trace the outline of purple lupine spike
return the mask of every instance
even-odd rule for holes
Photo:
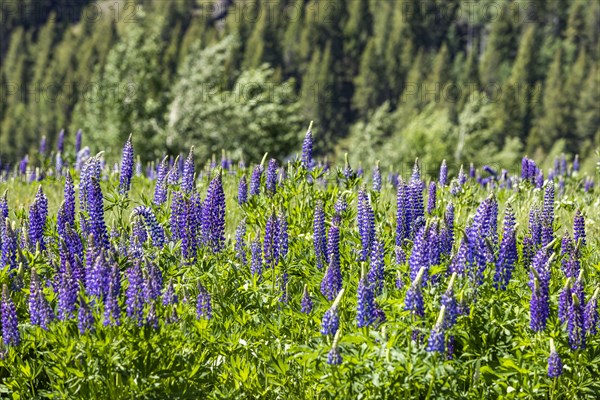
[[[280,276],[278,279],[279,283],[279,288],[281,291],[281,295],[279,299],[280,303],[288,303],[289,299],[287,287],[289,279],[289,275],[287,271],[284,271]]]
[[[384,277],[385,273],[384,268],[384,250],[382,242],[376,238],[373,241],[370,263],[370,268],[368,274],[368,280],[371,285],[373,285],[373,293],[377,295],[382,293],[384,284]]]
[[[160,205],[167,201],[167,178],[168,170],[167,157],[165,157],[158,165],[156,182],[153,200],[153,204]]]
[[[530,275],[529,285],[532,291],[532,296],[530,302],[530,327],[535,333],[545,329],[547,320],[549,315],[549,293],[550,271],[550,258],[546,249],[542,248],[537,253],[533,260]]]
[[[274,211],[270,216],[268,217],[265,228],[264,243],[263,255],[266,267],[274,269],[277,264],[279,252],[276,241],[278,234],[279,229],[278,220]]]
[[[308,290],[308,286],[306,283],[304,286],[303,295],[301,301],[301,312],[307,314],[307,315],[311,313],[313,308],[313,303]]]
[[[412,175],[409,184],[410,210],[409,226],[411,239],[417,233],[419,220],[424,218],[424,211],[423,194],[424,184],[421,178],[418,163],[418,159],[414,164]]]
[[[266,191],[268,195],[272,196],[276,192],[277,184],[277,169],[278,165],[276,159],[270,159],[268,163],[267,168],[265,183]]]
[[[572,295],[572,278],[567,278],[566,282],[564,286],[561,290],[559,294],[558,305],[558,318],[561,323],[565,323],[567,320],[571,302],[572,298],[571,293]]]
[[[447,289],[442,296],[441,301],[441,305],[445,307],[445,311],[444,324],[443,322],[444,329],[448,329],[452,327],[456,322],[457,317],[458,313],[458,304],[455,297],[453,287],[457,274],[458,273],[453,273],[451,278]]]
[[[439,179],[439,183],[441,187],[443,187],[447,185],[448,175],[448,170],[445,158],[440,166]]]
[[[185,233],[185,222],[188,217],[186,214],[187,208],[184,200],[183,195],[180,191],[174,191],[171,204],[171,208],[170,219],[169,218],[171,236],[174,241],[183,240]]]
[[[34,201],[30,207],[29,214],[29,239],[32,247],[34,250],[38,244],[41,250],[45,250],[44,231],[48,213],[48,201],[40,185]]]
[[[476,170],[473,163],[470,163],[469,172],[469,177],[471,178],[475,178],[476,174]]]
[[[62,171],[64,166],[63,158],[62,157],[62,153],[58,152],[55,157],[55,172],[57,177],[59,177],[62,175]]]
[[[202,218],[201,222],[202,242],[215,253],[219,253],[224,248],[225,235],[225,196],[222,184],[221,174],[220,173],[211,181],[202,209]]]
[[[541,189],[543,189],[542,188],[544,184],[544,175],[542,170],[538,170],[537,175],[536,173],[535,180],[536,188]]]
[[[165,243],[165,235],[163,227],[158,222],[154,213],[150,207],[144,206],[139,206],[134,208],[133,215],[139,215],[143,217],[145,221],[146,226],[150,233],[150,237],[152,238],[153,246],[161,248]]]
[[[130,135],[128,139],[123,148],[123,151],[121,163],[120,177],[119,188],[119,193],[122,195],[127,196],[131,186],[131,180],[133,175],[134,155],[134,150],[132,144],[132,136]]]
[[[111,270],[107,293],[104,302],[104,320],[103,322],[104,326],[119,326],[121,323],[121,312],[118,301],[121,289],[120,282],[120,274],[116,263]]]
[[[378,160],[373,170],[372,176],[373,184],[373,190],[376,192],[380,192],[382,187],[382,180],[380,168],[379,160]]]
[[[545,190],[543,206],[542,213],[542,245],[545,246],[549,244],[553,239],[554,208],[554,196],[555,194],[554,183],[550,180],[547,185]]]
[[[586,246],[585,220],[583,215],[579,209],[578,209],[575,214],[573,227],[575,242],[580,244],[580,246]]]
[[[32,268],[31,272],[30,291],[29,304],[30,320],[31,324],[40,326],[42,329],[47,330],[49,323],[54,319],[54,313],[45,297],[35,268]]]
[[[107,249],[110,247],[108,235],[104,218],[104,209],[102,191],[98,179],[92,176],[90,189],[88,195],[89,196],[88,201],[89,209],[88,211],[90,219],[90,225],[91,231],[95,238],[98,244]]]
[[[236,255],[241,264],[245,265],[247,261],[246,256],[246,246],[245,242],[246,230],[246,220],[244,217],[240,222],[236,229],[235,242],[235,247]]]
[[[178,155],[176,158],[171,165],[171,166],[167,174],[167,184],[174,186],[178,185],[180,181],[181,176],[181,172],[179,162],[180,157]]]
[[[278,234],[276,240],[277,246],[279,250],[279,257],[283,260],[287,256],[289,245],[289,239],[287,218],[285,213],[282,209],[278,215],[278,226],[279,228],[277,232]]]
[[[584,313],[584,329],[585,333],[591,336],[596,335],[600,326],[600,315],[598,309],[598,298],[600,294],[600,288],[597,288],[591,298],[585,306]]]
[[[242,205],[243,204],[247,202],[248,193],[248,189],[247,180],[245,174],[241,176],[238,188],[238,204]]]
[[[86,293],[90,296],[94,296],[101,298],[106,292],[106,285],[110,279],[110,271],[108,266],[107,266],[103,251],[100,251],[94,259],[93,255],[88,258],[88,260],[92,259],[86,270]],[[95,253],[92,248],[94,246],[90,246],[88,252],[92,251],[92,255]]]
[[[558,377],[563,374],[563,365],[559,355],[556,351],[553,339],[550,339],[550,354],[548,358],[548,366],[547,371],[549,377],[554,379]]]
[[[415,279],[413,279],[411,284],[409,288],[406,293],[404,303],[404,310],[409,311],[414,315],[420,317],[424,317],[424,303],[422,291],[422,281],[425,268],[421,267]]]
[[[461,187],[467,182],[468,178],[464,171],[463,165],[461,165],[457,178],[458,185]]]
[[[576,154],[573,161],[572,167],[572,171],[574,172],[578,172],[580,168],[579,157],[579,156],[580,155]]]
[[[78,323],[77,323],[80,334],[84,334],[89,331],[90,333],[95,331],[94,323],[95,325],[95,320],[94,316],[90,307],[84,298],[80,295],[79,302],[78,319]]]
[[[9,215],[9,209],[7,197],[7,191],[5,191],[3,195],[0,199],[0,228],[4,227],[5,222]]]
[[[73,275],[70,265],[66,263],[65,270],[60,272],[59,279],[60,281],[58,295],[58,319],[62,321],[70,319],[74,316],[75,306],[77,300],[78,288],[78,284]]]
[[[573,350],[582,349],[586,346],[584,323],[584,306],[576,294],[577,293],[571,293],[572,298],[570,303],[567,321],[568,337],[569,344]]]
[[[340,262],[339,243],[340,239],[338,215],[333,221],[329,231],[327,253],[329,257],[329,263],[321,283],[321,293],[331,301],[338,294],[342,287],[342,279]]]
[[[78,129],[77,133],[76,131],[75,142],[75,153],[77,154],[80,152],[82,144],[82,130],[80,129]]]
[[[195,174],[195,168],[193,152],[194,150],[194,146],[192,146],[186,159],[184,163],[182,176],[181,189],[183,192],[188,194],[194,192]]]
[[[441,234],[439,231],[439,226],[437,221],[435,221],[430,227],[428,231],[427,241],[428,243],[428,254],[426,262],[429,266],[433,266],[441,264],[442,240]],[[435,275],[431,277],[434,282],[437,277]]]
[[[357,314],[356,319],[358,328],[366,327],[372,324],[375,320],[375,295],[373,291],[373,286],[366,277],[363,268],[363,272],[358,284],[357,295]]]
[[[431,181],[430,184],[429,189],[429,193],[427,207],[427,212],[430,216],[432,214],[436,207],[436,195],[437,187],[435,181]]]
[[[515,263],[518,257],[517,252],[517,247],[515,227],[516,223],[514,214],[509,203],[506,207],[502,240],[498,258],[496,262],[496,271],[494,277],[494,286],[498,289],[506,290],[514,269]]]
[[[354,172],[349,162],[348,155],[346,152],[344,156],[345,160],[344,167],[342,171],[343,176],[347,179],[350,179],[354,174]],[[357,171],[357,176],[362,176],[363,172],[362,167],[359,167],[359,171]]]
[[[325,313],[322,319],[321,328],[320,332],[324,335],[335,335],[338,330],[339,326],[339,319],[338,306],[344,292],[343,288],[338,294],[331,306]]]
[[[323,204],[320,200],[316,203],[314,214],[313,243],[315,251],[317,264],[318,269],[322,269],[328,258],[327,253],[327,240],[325,226],[325,216],[323,208]]]
[[[158,317],[156,309],[156,303],[155,301],[151,301],[148,306],[148,310],[146,318],[146,325],[151,327],[154,329],[158,329]]]
[[[374,213],[367,194],[365,190],[361,188],[358,194],[358,212],[357,214],[359,233],[361,240],[362,247],[360,261],[366,261],[371,251],[372,242],[374,238],[375,230]]]
[[[73,181],[70,173],[67,173],[65,179],[64,195],[64,199],[65,223],[73,227],[75,226],[75,191]]]
[[[249,192],[250,196],[260,195],[260,188],[261,178],[263,171],[263,166],[261,165],[256,165],[253,170],[250,181],[250,185]]]
[[[173,323],[179,320],[177,312],[178,297],[174,289],[172,279],[170,279],[168,284],[163,294],[162,299],[162,303],[164,306],[170,308],[166,316],[166,323],[168,324]]]
[[[337,346],[333,347],[332,347],[328,353],[327,358],[327,363],[330,365],[339,365],[342,363],[343,359],[340,352],[338,347]]]
[[[399,265],[405,264],[407,260],[407,258],[406,254],[402,248],[398,246],[396,246],[395,249],[395,256],[396,264]]]
[[[209,320],[212,318],[212,313],[211,298],[210,294],[200,282],[198,288],[199,293],[197,299],[196,312],[197,310],[197,319],[203,318]]]
[[[428,340],[428,344],[425,351],[432,352],[438,352],[443,353],[445,350],[445,333],[444,326],[445,306],[442,306],[440,312],[438,319],[431,332]]]
[[[414,244],[408,260],[410,272],[410,280],[414,281],[419,273],[423,269],[422,283],[424,284],[428,281],[429,255],[427,239],[429,235],[425,226],[422,226],[416,235],[414,240]]]
[[[16,256],[17,252],[17,238],[15,233],[11,226],[10,220],[7,217],[3,226],[2,233],[2,253],[0,263],[3,267],[7,265],[9,266],[9,270],[17,269],[17,260]]]
[[[163,278],[162,273],[155,263],[149,262],[144,272],[143,291],[144,300],[148,302],[151,300],[156,300],[160,295],[162,290],[163,282]]]
[[[442,254],[450,255],[454,244],[454,216],[455,214],[454,209],[454,205],[451,203],[449,203],[446,209],[444,216],[444,226],[442,242],[443,243],[442,250]]]
[[[409,200],[408,187],[400,177],[398,182],[397,195],[397,209],[396,220],[397,224],[396,229],[396,246],[401,246],[409,236],[409,223],[410,213]]]
[[[65,133],[64,129],[61,129],[58,135],[57,142],[57,149],[59,153],[63,153],[64,151],[64,141]]]
[[[262,269],[263,265],[262,256],[262,245],[258,239],[255,239],[251,244],[251,273],[253,277],[257,275],[259,280],[262,275]]]
[[[313,162],[312,155],[313,147],[312,124],[312,120],[305,135],[302,148],[302,166],[307,169],[311,169]]]
[[[584,191],[587,193],[591,191],[593,189],[594,185],[594,181],[591,177],[587,177],[584,182]]]
[[[575,250],[575,246],[569,234],[564,235],[561,244],[561,250],[562,262],[561,266],[564,273],[566,277],[570,277],[575,279],[580,273],[580,264],[577,253]]]
[[[2,341],[5,346],[18,346],[20,343],[20,333],[18,329],[18,319],[15,305],[9,295],[7,285],[4,283],[2,293],[2,300],[0,305],[0,309],[2,325]]]
[[[143,320],[143,309],[144,305],[143,288],[143,278],[139,260],[135,262],[128,268],[127,273],[128,285],[125,291],[126,300],[125,300],[127,316],[137,323],[138,326],[142,326]]]
[[[130,240],[129,255],[132,260],[136,260],[142,258],[144,253],[143,250],[143,245],[147,239],[147,234],[145,226],[143,220],[139,217],[134,219],[132,226],[132,234]]]
[[[39,152],[41,155],[45,155],[47,151],[47,140],[45,135],[42,137],[40,141]]]

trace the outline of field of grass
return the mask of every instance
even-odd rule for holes
[[[91,157],[80,171],[69,169],[74,181],[76,211],[72,223],[56,220],[64,197],[66,172],[33,182],[14,173],[0,184],[0,192],[7,192],[8,224],[2,224],[2,287],[2,344],[0,350],[0,394],[12,399],[189,399],[212,398],[318,399],[485,398],[596,399],[600,397],[600,342],[597,301],[600,284],[600,189],[584,190],[583,177],[569,166],[539,187],[520,176],[500,177],[480,168],[461,185],[452,174],[448,180],[414,174],[400,181],[383,176],[380,190],[369,170],[361,177],[344,166],[325,168],[319,163],[308,168],[298,160],[283,166],[273,174],[275,162],[265,163],[258,192],[240,205],[238,187],[243,176],[251,187],[254,168],[187,166],[168,177],[166,202],[154,201],[156,176],[133,175],[130,190],[119,190],[121,177],[130,174],[132,159],[125,160],[125,174],[93,169],[100,161]],[[585,240],[566,244],[574,235],[574,219],[578,209],[585,218]],[[513,231],[503,225],[509,204],[517,221]],[[497,271],[510,274],[506,289],[498,288]],[[399,233],[398,222],[409,221],[403,233]],[[175,174],[194,184],[187,188]],[[436,181],[434,205],[430,183]],[[107,243],[99,239],[104,228],[104,220]],[[553,363],[557,353],[563,368]],[[542,212],[529,218],[534,207]],[[35,234],[40,223],[44,234]],[[323,210],[323,225],[317,214]]]

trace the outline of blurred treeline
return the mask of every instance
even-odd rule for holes
[[[70,142],[80,127],[92,151],[107,150],[114,155],[131,132],[138,154],[151,160],[168,151],[179,152],[194,143],[201,158],[227,151],[254,162],[266,151],[283,158],[297,151],[309,120],[315,120],[316,151],[334,158],[351,149],[352,162],[372,163],[376,157],[390,165],[419,157],[425,162],[449,161],[515,165],[524,153],[539,159],[562,152],[588,157],[600,144],[600,27],[600,2],[575,0],[482,1],[370,0],[281,0],[85,1],[30,0],[3,4],[0,77],[2,83],[0,158],[13,161],[26,152],[35,150],[43,135],[52,146],[63,127]]]

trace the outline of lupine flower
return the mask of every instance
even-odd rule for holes
[[[422,290],[422,281],[425,270],[425,268],[421,267],[416,277],[412,282],[409,288],[406,293],[405,300],[404,310],[409,311],[414,315],[421,317],[425,316],[424,315],[424,304]]]
[[[373,285],[373,291],[376,295],[381,293],[383,289],[384,283],[384,250],[383,245],[380,240],[374,239],[371,253],[370,268],[368,274],[368,279],[369,283]]]
[[[575,278],[579,275],[580,271],[580,264],[577,252],[576,252],[574,243],[570,236],[567,233],[563,238],[561,244],[561,250],[562,262],[561,266],[564,273],[566,277],[570,277]]]
[[[144,218],[146,226],[150,233],[154,247],[160,247],[164,246],[165,242],[165,235],[163,227],[159,224],[154,213],[150,207],[144,206],[139,206],[134,208],[133,215],[138,215]]]
[[[457,274],[453,273],[451,278],[447,289],[443,295],[442,294],[441,304],[445,309],[444,325],[444,329],[449,329],[456,323],[456,319],[458,314],[458,305],[454,295],[453,285],[455,281]]]
[[[251,177],[250,183],[250,187],[249,192],[250,196],[259,195],[260,191],[260,184],[261,178],[263,171],[263,166],[261,165],[256,165],[253,170]]]
[[[464,165],[461,165],[457,179],[459,186],[464,186],[464,185],[467,181],[467,176],[464,171],[463,166]]]
[[[570,308],[572,299],[571,293],[572,295],[572,278],[568,277],[565,284],[561,290],[559,294],[558,307],[558,317],[560,322],[564,324],[567,320]]]
[[[401,246],[405,239],[409,238],[409,224],[410,212],[409,197],[408,186],[404,184],[403,180],[399,177],[397,192],[397,211],[396,220],[397,224],[396,229],[396,246]]]
[[[180,181],[181,174],[179,161],[180,159],[179,155],[178,155],[171,166],[167,175],[167,183],[174,186],[178,185]]]
[[[313,304],[312,300],[308,291],[308,286],[306,283],[304,286],[303,294],[301,302],[301,312],[306,314],[310,314],[311,313],[313,308]]]
[[[454,243],[454,205],[451,203],[449,203],[446,209],[444,216],[444,227],[441,240],[442,240],[442,253],[448,255],[452,252],[452,250]]]
[[[354,173],[348,159],[348,155],[349,154],[345,153],[345,162],[344,167],[342,172],[343,176],[347,179],[350,179]],[[360,168],[360,174],[358,174],[358,176],[362,176],[362,168]]]
[[[58,152],[55,157],[55,166],[56,176],[60,176],[62,175],[62,171],[64,164],[62,156],[62,153]]]
[[[563,374],[563,365],[561,359],[556,351],[553,339],[550,339],[550,354],[548,360],[548,376],[551,378],[556,378]]]
[[[364,189],[360,189],[358,196],[358,213],[357,213],[359,233],[361,240],[362,247],[360,261],[366,261],[371,251],[371,248],[375,233],[374,213],[367,195]]]
[[[40,154],[45,155],[45,154],[47,150],[47,140],[45,135],[41,138],[40,142],[39,151]]]
[[[219,173],[210,183],[204,203],[203,202],[201,223],[202,231],[202,242],[215,253],[219,253],[223,249],[225,238],[225,195],[223,190],[221,174]]]
[[[7,196],[7,191],[5,191],[3,195],[0,199],[0,228],[4,227],[5,222],[9,215],[9,210]]]
[[[163,294],[162,299],[162,304],[166,307],[170,307],[170,312],[167,313],[166,320],[167,324],[175,322],[179,319],[177,313],[176,306],[178,302],[178,297],[175,292],[172,280],[171,278]]]
[[[130,190],[131,184],[131,180],[133,175],[134,153],[132,144],[132,140],[131,134],[124,146],[121,164],[120,178],[119,189],[119,193],[126,196]]]
[[[499,255],[496,264],[496,272],[494,276],[494,286],[503,290],[505,290],[511,278],[515,263],[518,257],[517,252],[517,248],[515,226],[515,219],[514,214],[510,205],[508,205],[505,212],[503,235]]]
[[[43,235],[43,231],[46,223],[48,212],[48,201],[40,185],[34,201],[30,207],[29,214],[29,240],[30,238],[32,249],[39,245],[41,250],[45,250],[45,244]]]
[[[344,292],[344,289],[341,289],[330,308],[326,311],[323,317],[321,325],[321,334],[326,335],[330,334],[335,335],[338,330],[339,326],[339,320],[338,307]]]
[[[289,238],[287,218],[285,213],[282,209],[278,216],[278,224],[279,228],[278,230],[278,234],[276,238],[277,245],[279,249],[279,255],[282,260],[287,256],[289,248]]]
[[[339,365],[341,364],[343,360],[338,346],[339,340],[341,334],[341,330],[337,330],[336,334],[335,334],[333,342],[332,347],[328,353],[327,359],[327,363],[331,365]]]
[[[243,204],[247,202],[248,191],[248,187],[246,178],[245,174],[241,176],[238,188],[238,204],[242,205]]]
[[[377,192],[381,192],[382,182],[381,173],[380,169],[379,160],[378,160],[373,170],[373,174],[372,178],[373,180],[373,190]]]
[[[31,272],[30,291],[29,303],[30,321],[32,325],[37,325],[44,329],[48,329],[48,324],[53,320],[54,314],[45,297],[35,268],[32,268]]]
[[[181,190],[185,193],[190,193],[194,190],[195,176],[195,169],[193,153],[194,149],[194,146],[192,146],[186,159],[184,163],[182,178],[181,186]]]
[[[147,302],[150,300],[156,300],[160,295],[162,289],[163,281],[163,277],[161,272],[157,265],[151,262],[149,262],[144,272],[143,291],[144,300]]]
[[[445,350],[445,339],[444,324],[445,306],[442,306],[436,323],[433,328],[431,332],[428,340],[428,344],[426,350],[429,352],[438,352],[443,353]]]
[[[9,295],[7,285],[3,284],[2,299],[0,306],[2,326],[2,341],[5,346],[18,346],[20,343],[20,334],[18,328],[18,322],[16,308],[12,300]]]
[[[334,220],[329,232],[327,253],[329,256],[329,264],[321,283],[321,293],[330,300],[334,299],[342,287],[342,279],[340,263],[339,244],[340,237],[339,234],[339,223]]]
[[[550,260],[545,249],[541,248],[534,258],[531,269],[529,285],[532,291],[532,296],[530,302],[530,327],[533,331],[538,332],[545,329],[547,320],[549,315],[549,302]]]
[[[598,299],[600,291],[600,288],[597,288],[594,293],[592,297],[585,306],[584,315],[584,326],[585,332],[589,335],[596,335],[600,326],[600,316],[598,310]]]
[[[128,286],[125,291],[126,300],[125,300],[127,316],[137,323],[138,326],[141,326],[143,321],[143,309],[144,305],[143,288],[143,279],[139,259],[136,263],[135,261],[132,266],[128,268],[127,272]]]
[[[91,231],[98,243],[108,250],[110,246],[108,235],[104,218],[104,211],[102,191],[98,181],[95,177],[91,177],[91,183],[90,190],[88,194],[89,198],[88,199],[89,209],[88,211],[90,218]]]
[[[580,246],[586,246],[585,220],[583,215],[580,210],[577,210],[574,219],[574,224],[573,226],[575,242],[580,244]]]
[[[549,181],[545,191],[544,198],[542,216],[542,245],[545,246],[549,244],[553,239],[554,206],[554,185],[552,181]]]
[[[80,152],[82,144],[82,130],[80,129],[76,132],[75,141],[75,152],[76,154]]]
[[[427,213],[431,215],[435,209],[436,207],[436,195],[437,187],[435,181],[431,181],[430,183],[429,190],[429,194],[427,208]]]
[[[274,269],[278,262],[279,254],[279,249],[277,245],[277,238],[279,234],[279,222],[274,211],[273,211],[267,220],[265,228],[264,245],[263,254],[266,267]]]
[[[448,177],[448,171],[446,161],[444,158],[440,167],[439,178],[439,183],[441,187],[446,186]]]
[[[197,319],[203,318],[209,320],[212,318],[211,296],[201,283],[199,283],[198,286],[199,293],[197,299],[197,303],[196,307],[197,313]]]
[[[120,319],[121,317],[121,312],[118,301],[121,290],[120,277],[120,272],[117,264],[114,264],[110,273],[108,281],[108,289],[106,292],[106,296],[104,300],[104,326],[119,326],[121,323]]]
[[[14,231],[11,226],[10,220],[7,217],[4,222],[2,233],[2,253],[0,263],[3,266],[9,265],[9,270],[17,269],[17,261],[16,257],[17,251],[17,240],[16,235]]]
[[[284,303],[288,303],[288,299],[289,300],[287,287],[289,278],[289,274],[285,270],[280,276],[278,280],[279,282],[279,287],[281,291],[281,295],[279,299],[280,302]]]
[[[567,323],[568,335],[568,340],[570,345],[573,350],[581,349],[585,348],[586,342],[585,338],[584,319],[584,307],[577,295],[572,292],[572,300],[570,304]]]
[[[63,153],[64,151],[64,140],[65,134],[64,129],[61,129],[61,130],[58,135],[57,140],[57,149],[59,153]]]
[[[409,217],[410,225],[410,236],[413,237],[418,228],[418,221],[424,217],[424,211],[423,194],[424,184],[420,177],[420,173],[417,160],[415,163],[409,185],[410,201],[410,219]]]
[[[276,192],[277,184],[277,167],[278,167],[276,159],[270,159],[267,166],[266,178],[265,182],[266,190],[267,194],[272,195]]]
[[[375,320],[375,295],[373,291],[373,286],[366,277],[363,269],[361,277],[358,284],[357,295],[357,314],[356,319],[358,328],[366,327],[372,324]]]
[[[60,281],[58,295],[58,320],[66,320],[74,317],[75,305],[77,301],[78,288],[78,284],[73,275],[70,265],[67,263],[64,271],[60,271],[59,276]]]
[[[429,235],[425,226],[422,226],[415,237],[412,250],[408,260],[410,272],[410,278],[413,282],[423,268],[423,285],[427,282],[429,274],[429,257],[428,244],[427,240]]]
[[[302,148],[302,166],[307,169],[310,169],[313,163],[312,156],[313,147],[312,126],[312,120],[305,135]]]
[[[154,204],[159,205],[163,204],[167,199],[167,182],[168,166],[166,156],[159,164],[157,172],[157,176],[154,194],[153,201]]]
[[[323,203],[320,201],[318,201],[315,207],[314,216],[313,241],[316,257],[317,265],[318,269],[322,269],[328,258],[327,253],[327,240],[325,228],[325,217],[323,207]]]
[[[262,246],[259,240],[257,239],[251,242],[251,272],[252,276],[258,276],[259,279],[262,275]]]
[[[94,316],[90,307],[81,295],[79,299],[78,322],[78,329],[82,335],[89,331],[93,332],[95,329],[94,324],[95,320]]]
[[[246,246],[245,242],[246,228],[246,220],[244,217],[240,222],[236,229],[235,242],[235,249],[238,260],[244,265],[247,263],[246,257]]]
[[[454,357],[455,349],[455,338],[453,335],[449,335],[451,336],[448,336],[446,347],[447,347],[447,352],[446,359],[451,361]]]

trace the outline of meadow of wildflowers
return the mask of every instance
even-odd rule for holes
[[[0,392],[3,398],[155,399],[200,398],[557,398],[600,399],[600,323],[598,301],[600,289],[600,197],[594,183],[599,177],[581,174],[578,159],[561,158],[547,171],[525,156],[521,165],[500,172],[488,166],[452,169],[443,161],[438,173],[425,175],[417,161],[407,175],[373,159],[373,170],[352,169],[352,153],[337,167],[313,157],[313,136],[309,128],[299,155],[286,162],[265,157],[260,165],[235,163],[224,155],[220,163],[195,159],[194,152],[141,165],[131,138],[124,144],[120,163],[112,166],[105,161],[116,155],[91,153],[80,130],[73,141],[62,132],[56,151],[42,143],[38,154],[25,155],[19,165],[2,169],[0,188],[1,299]]]

